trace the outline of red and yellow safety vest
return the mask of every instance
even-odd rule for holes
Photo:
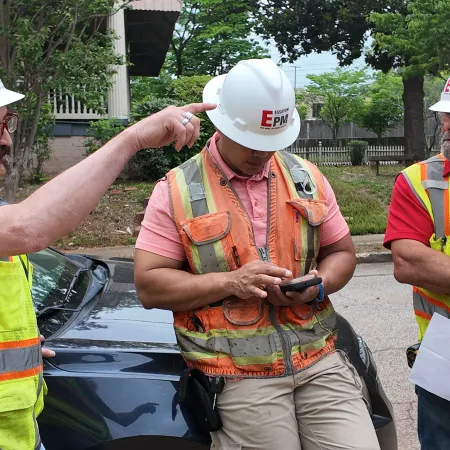
[[[32,273],[32,266],[26,256],[16,256],[7,258],[0,258],[0,450],[28,450],[39,449],[41,444],[36,418],[42,410],[45,385],[42,374],[42,359],[36,317],[31,295]]]
[[[449,176],[443,177],[445,157],[441,154],[413,165],[402,171],[416,197],[428,212],[434,223],[434,232],[430,239],[431,248],[450,256],[450,244],[448,240],[450,236],[450,206],[449,202],[450,180]],[[450,295],[438,294],[417,286],[413,286],[413,298],[415,314],[419,329],[419,339],[421,342],[434,311],[450,319]]]
[[[290,269],[295,277],[306,274],[316,266],[322,224],[328,212],[323,177],[315,166],[297,156],[284,152],[277,152],[271,161],[268,183],[268,208],[267,247],[258,250],[251,221],[236,193],[206,147],[202,152],[169,173],[168,177],[173,219],[180,233],[191,273],[200,274],[215,272],[232,271],[245,264],[258,259],[270,261],[279,266]],[[265,299],[253,298],[245,300],[229,297],[194,311],[174,312],[174,325],[179,346],[188,366],[195,367],[212,376],[245,377],[278,376],[296,373],[334,350],[336,319],[334,310],[328,298],[321,303],[298,305],[291,307],[275,307]]]

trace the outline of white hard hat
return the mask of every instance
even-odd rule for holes
[[[441,94],[440,101],[433,105],[429,108],[431,111],[450,113],[450,79],[449,77]]]
[[[219,131],[232,140],[250,149],[262,151],[272,151],[281,150],[292,144],[298,137],[300,130],[300,119],[295,104],[295,91],[286,74],[270,59],[252,59],[241,61],[225,75],[221,75],[210,80],[203,90],[203,102],[217,103],[217,108],[207,112],[209,118]]]
[[[25,97],[23,96],[25,95],[6,89],[6,88],[1,80],[0,81],[0,107],[6,106],[20,100]]]

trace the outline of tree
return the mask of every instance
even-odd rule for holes
[[[261,47],[255,39],[249,39],[253,25],[252,15],[258,8],[242,1],[234,0],[185,0],[179,20],[176,26],[167,59],[167,66],[169,73],[177,77],[208,74],[213,76],[225,73],[241,59],[259,58],[268,56],[268,51]]]
[[[367,0],[358,2],[354,0],[266,0],[261,6],[258,16],[259,25],[256,30],[267,38],[272,37],[285,60],[292,62],[302,55],[306,55],[314,51],[319,52],[333,50],[342,65],[347,65],[362,55],[366,39],[369,32],[373,40],[372,50],[366,55],[366,60],[374,69],[388,72],[394,68],[402,69],[405,139],[405,153],[415,154],[422,160],[425,156],[425,136],[423,122],[423,76],[436,65],[425,50],[430,45],[434,45],[433,54],[438,52],[436,43],[445,43],[447,34],[442,32],[440,41],[424,40],[420,43],[413,25],[411,29],[408,24],[414,20],[422,33],[428,33],[430,21],[426,22],[426,14],[429,18],[434,15],[433,8],[435,1],[426,0],[421,10],[428,10],[420,16],[420,23],[413,17],[423,0]],[[416,10],[411,10],[408,4],[413,4]],[[417,58],[418,54],[422,55],[418,64]],[[437,2],[443,5],[446,1],[442,0]]]
[[[116,12],[114,0],[54,0],[50,3],[44,0],[2,0],[0,4],[0,76],[7,87],[17,91],[26,93],[26,98],[17,105],[21,118],[18,129],[14,135],[13,164],[13,174],[4,182],[7,201],[13,201],[20,178],[29,160],[36,134],[38,130],[41,110],[54,92],[59,91],[63,94],[74,95],[76,99],[89,107],[100,111],[104,110],[106,95],[111,83],[112,67],[122,63],[122,59],[115,55],[113,44],[115,37],[106,27],[106,18]]]
[[[306,89],[310,96],[318,101],[320,99],[323,105],[318,114],[319,118],[325,122],[332,131],[334,146],[337,146],[337,137],[339,130],[345,122],[351,121],[357,112],[362,106],[365,94],[368,88],[368,77],[364,69],[356,71],[337,68],[335,71],[321,74],[322,75],[308,75],[307,78],[312,81],[312,84],[308,85]]]
[[[405,89],[408,88],[408,95],[404,95],[405,109],[405,147],[412,148],[418,146],[415,153],[422,159],[426,157],[434,144],[437,130],[434,130],[432,138],[427,140],[424,133],[417,136],[417,127],[424,122],[423,118],[431,115],[427,108],[425,95],[424,78],[427,73],[436,76],[450,69],[450,51],[445,44],[450,28],[448,21],[450,19],[449,4],[446,0],[410,0],[407,5],[407,10],[400,13],[392,12],[384,14],[373,14],[369,17],[375,23],[377,31],[374,35],[379,51],[383,52],[389,57],[393,58],[394,66],[402,67]],[[425,111],[420,109],[417,105],[425,105]]]
[[[380,142],[381,137],[402,121],[403,117],[402,88],[402,77],[391,73],[387,74],[377,73],[375,82],[370,87],[359,114],[355,118],[355,122],[362,127],[375,133]]]

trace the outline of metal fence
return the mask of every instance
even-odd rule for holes
[[[350,157],[349,148],[344,146],[340,147],[328,147],[318,146],[306,148],[307,147],[299,147],[297,142],[290,146],[287,150],[292,153],[296,154],[318,165],[332,165],[336,166],[341,165],[351,165],[351,161]],[[366,154],[365,162],[367,165],[367,156],[391,156],[404,154],[404,145],[393,145],[391,146],[368,146]],[[379,163],[382,165],[388,165],[397,164],[397,161],[385,161]],[[434,148],[432,154],[438,153],[440,149]]]

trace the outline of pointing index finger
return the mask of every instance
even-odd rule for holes
[[[181,107],[181,109],[187,112],[191,112],[192,114],[196,114],[207,111],[215,109],[217,105],[213,103],[192,103]]]

